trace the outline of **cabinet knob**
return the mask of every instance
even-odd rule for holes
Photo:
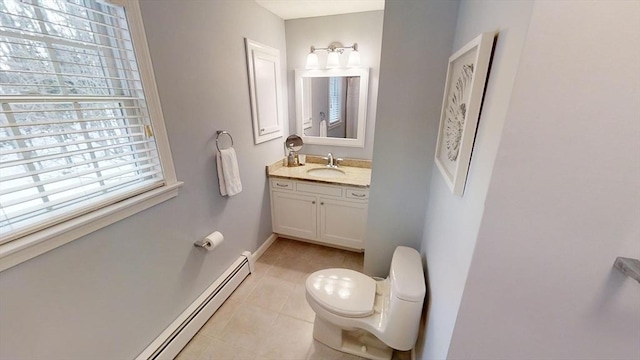
[[[316,204],[316,201],[312,201],[312,204]]]
[[[321,202],[321,205],[324,205],[324,202]]]

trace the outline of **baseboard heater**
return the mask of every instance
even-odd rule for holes
[[[213,283],[164,331],[135,359],[138,360],[170,360],[174,358],[231,294],[253,270],[253,264],[251,252],[246,251]]]

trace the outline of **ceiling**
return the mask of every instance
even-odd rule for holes
[[[285,20],[292,19],[332,15],[360,12],[379,10],[383,10],[385,0],[255,0],[256,3]]]

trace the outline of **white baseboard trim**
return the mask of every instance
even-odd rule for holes
[[[257,261],[264,253],[275,241],[278,237],[278,235],[274,233],[272,233],[266,240],[252,255],[252,259],[253,261]]]
[[[172,360],[182,349],[239,285],[250,272],[250,258],[246,255],[250,252],[245,252],[219,277],[141,353],[137,356],[135,360]]]

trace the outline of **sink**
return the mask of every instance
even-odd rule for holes
[[[330,168],[326,167],[328,168],[315,168],[307,170],[307,173],[310,175],[323,178],[340,178],[346,176],[346,174],[344,171],[337,168]]]

